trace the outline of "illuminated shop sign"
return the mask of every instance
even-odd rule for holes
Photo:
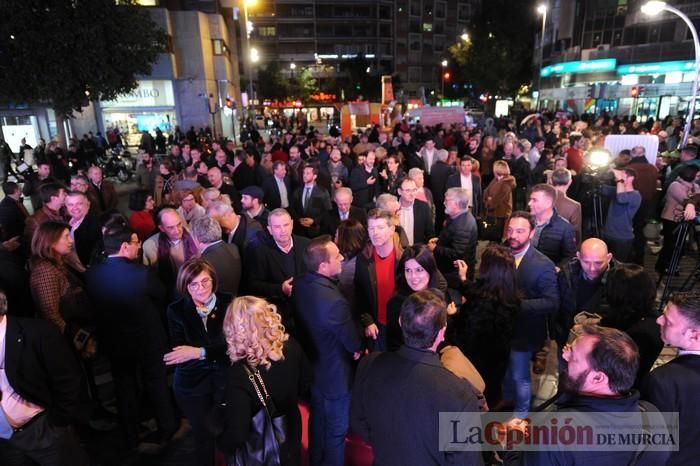
[[[127,94],[119,95],[116,100],[108,101],[101,101],[101,108],[126,107],[149,107],[174,106],[174,98],[172,81],[166,80],[142,80],[138,82],[138,87]]]
[[[644,75],[663,74],[673,72],[691,72],[695,70],[695,61],[668,61],[664,62],[657,62],[625,65],[617,66],[617,74],[620,75],[637,74]]]
[[[611,58],[609,59],[605,59],[582,61],[565,62],[552,65],[542,68],[540,74],[543,77],[547,77],[551,75],[575,74],[610,71],[615,70],[616,64],[616,59]]]

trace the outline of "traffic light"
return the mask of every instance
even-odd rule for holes
[[[443,76],[444,80],[448,81],[449,80],[451,75],[450,74],[449,72],[445,72]]]
[[[630,90],[630,97],[631,97],[635,98],[639,96],[639,90],[638,86],[632,86]]]

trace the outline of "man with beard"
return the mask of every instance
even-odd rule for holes
[[[561,392],[555,406],[556,412],[586,413],[596,425],[619,426],[630,432],[639,433],[648,430],[648,426],[654,426],[653,434],[659,433],[657,423],[647,419],[655,414],[659,416],[655,406],[639,400],[639,392],[631,388],[634,383],[639,364],[638,350],[633,340],[625,333],[616,329],[591,325],[584,325],[577,329],[577,337],[563,349],[563,357],[567,364],[566,371],[560,376]],[[598,466],[640,464],[666,464],[670,451],[657,451],[631,446],[624,448],[590,448],[584,449],[550,444],[545,448],[535,451],[508,454],[506,464],[536,465],[567,464],[594,464]],[[511,460],[521,455],[521,462]]]

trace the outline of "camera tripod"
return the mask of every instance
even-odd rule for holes
[[[685,221],[677,227],[679,229],[674,248],[673,254],[667,268],[664,287],[660,302],[659,312],[663,311],[663,308],[671,291],[670,287],[671,281],[675,272],[678,268],[685,249],[686,241],[687,237],[691,231],[694,221]],[[694,287],[696,283],[700,280],[700,260],[694,270],[689,275],[685,281],[677,291],[684,291],[689,290]],[[663,280],[663,273],[661,273],[659,279],[660,284]]]

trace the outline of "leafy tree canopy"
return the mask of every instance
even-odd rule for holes
[[[449,47],[449,51],[457,67],[456,73],[461,81],[473,85],[477,93],[488,92],[492,94],[514,95],[522,84],[528,83],[531,79],[534,35],[538,19],[533,1],[514,2],[506,0],[490,0],[483,3],[481,16],[469,30],[470,42],[460,41]]]
[[[88,100],[110,100],[137,87],[136,76],[150,74],[152,65],[166,49],[166,35],[153,22],[145,9],[136,7],[134,0],[121,0],[118,6],[114,0],[1,0],[0,5],[0,93],[0,104],[21,103],[37,103],[49,105],[60,115],[67,117],[87,104]]]

